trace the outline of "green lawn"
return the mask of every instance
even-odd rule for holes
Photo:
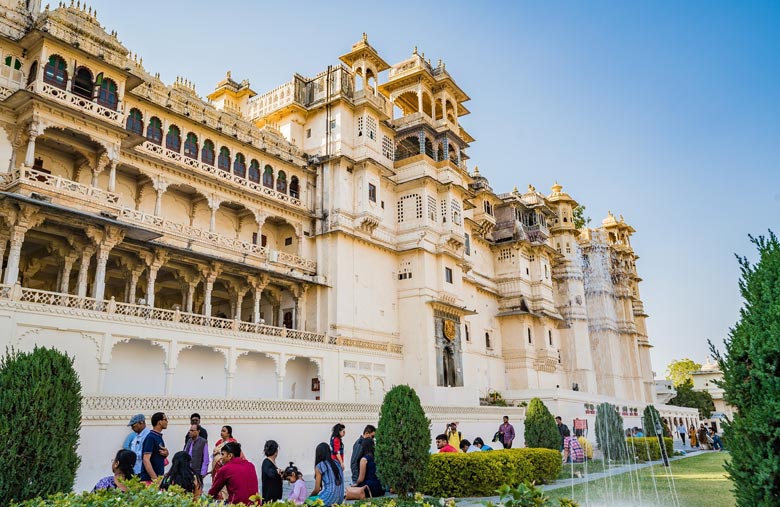
[[[656,506],[673,507],[677,505],[673,499],[671,483],[676,492],[680,507],[735,507],[735,501],[731,483],[726,476],[723,465],[729,454],[712,452],[672,462],[669,470],[659,465],[578,485],[573,488],[565,487],[547,492],[551,498],[573,498],[583,507],[590,505],[605,505],[625,506],[640,505],[644,507]]]

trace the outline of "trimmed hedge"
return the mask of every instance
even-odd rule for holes
[[[631,454],[636,457],[637,462],[643,462],[648,461],[648,455],[650,461],[661,460],[661,449],[657,437],[645,437],[637,438],[633,437],[626,439]],[[666,449],[667,456],[672,457],[674,452],[673,447],[673,442],[672,438],[663,438]]]
[[[446,497],[459,497],[492,496],[501,485],[516,486],[525,482],[539,483],[555,481],[562,468],[561,452],[555,450],[523,448],[468,453],[441,453],[432,455],[422,492],[431,496]]]

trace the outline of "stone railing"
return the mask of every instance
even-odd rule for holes
[[[356,105],[365,100],[376,106],[379,109],[387,116],[392,116],[392,108],[385,96],[378,92],[375,93],[373,89],[362,89],[354,92],[354,96],[353,100]]]
[[[539,224],[529,226],[524,224],[523,228],[530,242],[535,243],[544,243],[550,235],[549,230],[546,226]]]
[[[222,170],[210,165],[203,163],[196,159],[190,158],[149,141],[145,141],[136,148],[142,152],[151,154],[158,158],[178,163],[180,165],[213,175],[221,180],[229,182],[259,194],[290,205],[300,208],[304,207],[302,201],[298,198],[294,197],[264,186],[260,183],[253,182],[247,179],[233,174],[229,171]]]
[[[231,335],[242,332],[241,337],[252,339],[261,336],[276,342],[286,343],[290,341],[297,343],[376,352],[382,352],[399,355],[403,352],[400,344],[330,336],[326,334],[242,321],[235,319],[228,319],[128,303],[118,302],[114,299],[102,300],[74,295],[26,288],[18,284],[13,286],[0,284],[0,306],[29,304],[36,305],[35,311],[51,307],[53,313],[61,314],[70,313],[79,317],[99,317],[141,324],[151,324],[157,327],[180,329],[203,332],[204,328],[223,334]]]
[[[48,174],[31,168],[23,166],[14,170],[5,177],[4,184],[4,188],[7,190],[18,184],[24,184],[44,190],[50,189],[101,204],[116,207],[119,202],[119,195],[94,187],[66,179],[60,176]]]
[[[229,249],[256,259],[263,262],[269,262],[282,264],[286,266],[298,268],[309,273],[316,273],[317,266],[316,262],[296,255],[268,249],[262,246],[249,242],[223,236],[217,233],[207,231],[172,221],[162,217],[125,207],[120,210],[119,219],[125,221],[141,224],[152,229],[189,240],[194,240]]]
[[[59,88],[48,83],[36,81],[27,86],[28,90],[51,98],[57,101],[84,112],[95,117],[110,121],[116,124],[122,124],[122,115],[121,111],[114,110],[103,106],[93,101]]]

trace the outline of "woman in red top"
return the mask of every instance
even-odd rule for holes
[[[228,442],[222,447],[221,454],[222,466],[214,476],[212,486],[208,493],[210,497],[217,498],[223,487],[227,489],[227,503],[232,504],[242,503],[248,505],[256,505],[256,500],[251,499],[258,496],[258,480],[255,467],[251,462],[242,457],[241,445],[236,442]]]
[[[332,459],[340,463],[343,470],[344,468],[344,449],[343,438],[345,434],[345,426],[338,422],[332,429],[332,435],[330,441],[331,455]]]

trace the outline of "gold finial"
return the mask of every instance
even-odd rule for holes
[[[480,175],[479,171],[478,166],[475,166],[474,171],[474,176],[478,176]]]
[[[440,67],[442,66],[442,60],[440,57],[438,60],[437,66]]]
[[[554,184],[551,188],[552,192],[555,193],[560,193],[563,187],[557,182],[557,179]]]
[[[513,190],[513,194],[518,194],[519,192],[518,187],[516,186],[514,186]]]
[[[364,32],[362,34],[362,40],[363,42],[367,42],[368,38],[367,40],[367,34],[368,33]]]
[[[620,222],[625,223],[624,218],[622,214],[620,214],[619,217],[620,218]]]
[[[415,44],[413,51],[413,55],[417,55],[418,53],[418,49],[416,45]]]
[[[535,187],[533,185],[529,184],[528,186],[528,190],[529,192],[533,192],[535,191]]]

